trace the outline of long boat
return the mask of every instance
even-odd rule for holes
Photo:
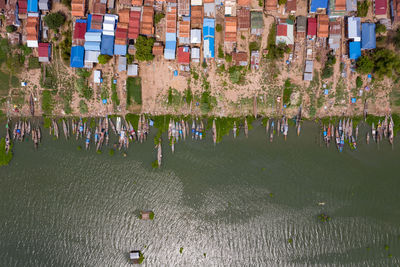
[[[32,93],[30,96],[30,102],[29,100],[30,104],[30,112],[32,117],[33,117],[35,112],[34,105],[34,101]]]
[[[217,138],[216,123],[214,118],[212,127],[213,137],[213,143],[216,144]]]
[[[244,132],[247,139],[248,136],[248,125],[247,118],[245,118],[244,125]]]
[[[161,167],[162,159],[162,150],[161,143],[161,139],[160,137],[158,145],[157,158],[158,167]]]

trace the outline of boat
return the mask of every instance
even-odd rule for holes
[[[247,139],[248,136],[248,125],[247,118],[245,118],[244,125],[244,132]]]
[[[34,105],[34,99],[32,94],[31,93],[29,101],[30,107],[30,112],[32,117],[33,117],[35,112]]]
[[[133,265],[134,264],[141,264],[143,259],[143,257],[140,251],[138,250],[134,250],[129,252],[129,258]]]
[[[280,134],[280,121],[278,118],[277,123],[277,131],[279,137]]]
[[[299,137],[301,130],[301,124],[298,124],[297,129],[297,134]]]
[[[192,135],[192,140],[195,138],[196,128],[195,120],[192,120],[192,129],[191,127]]]
[[[5,151],[7,155],[9,151],[11,146],[11,142],[10,137],[9,130],[7,127],[6,131],[5,144]],[[8,123],[7,124],[8,126]]]
[[[266,134],[268,137],[269,129],[269,120],[270,122],[269,118],[266,123],[266,128],[265,126]]]
[[[158,167],[161,167],[162,154],[161,139],[161,137],[159,140],[157,154],[157,159]]]
[[[374,123],[372,121],[372,127],[371,131],[372,137],[374,142],[376,142],[376,131]]]
[[[117,117],[116,122],[116,133],[119,134],[120,134],[121,130],[121,117]]]
[[[202,140],[203,138],[204,125],[202,119],[200,122],[200,126],[199,139]]]
[[[274,133],[274,129],[275,125],[274,126],[274,121],[272,121],[271,124],[270,138],[270,142],[274,141],[273,140]]]
[[[186,125],[184,120],[182,118],[181,124],[183,136],[183,140],[186,140]]]
[[[234,124],[232,132],[233,130],[233,137],[236,138],[237,132],[236,120],[235,122],[234,120]]]
[[[284,140],[286,140],[288,132],[288,119],[286,118],[284,123],[283,130]]]
[[[366,143],[369,144],[370,140],[370,138],[369,131],[366,136]]]
[[[351,136],[351,139],[352,149],[355,150],[357,149],[357,145],[356,140],[354,136]]]
[[[85,142],[86,146],[86,150],[88,150],[90,143],[91,134],[90,130],[89,130],[86,136],[86,141]]]
[[[212,128],[213,142],[215,146],[217,139],[216,123],[214,118]]]
[[[64,134],[66,141],[68,138],[68,131],[67,126],[65,120],[62,120]]]

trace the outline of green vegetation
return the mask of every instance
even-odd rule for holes
[[[67,7],[71,10],[71,2],[73,1],[69,0],[61,0],[61,3]]]
[[[117,90],[117,85],[115,84],[114,83],[112,78],[111,85],[111,92],[112,90],[111,99],[113,104],[114,110],[120,105],[120,101],[118,97]]]
[[[152,210],[149,215],[149,219],[152,220],[154,219],[154,213]]]
[[[28,60],[28,68],[31,69],[36,69],[40,68],[40,64],[38,58],[36,57],[29,57]]]
[[[205,60],[203,60],[202,65],[202,66],[204,69],[207,68],[207,64]]]
[[[221,24],[216,24],[216,26],[215,30],[218,32],[222,32],[222,28],[223,29]]]
[[[230,134],[234,127],[235,122],[236,123],[237,129],[237,134],[239,131],[239,125],[244,124],[244,120],[243,118],[225,117],[221,117],[213,118],[215,117],[211,117],[208,119],[208,123],[207,124],[210,128],[215,118],[217,133],[216,139],[217,143],[221,142],[223,137]]]
[[[190,87],[186,89],[184,93],[185,99],[187,104],[190,105],[190,103],[191,103],[193,99],[193,95],[191,90]]]
[[[132,101],[131,103],[132,99],[133,99],[135,103],[141,105],[142,103],[142,97],[141,78],[139,77],[128,77],[127,82],[127,106],[131,105]]]
[[[292,244],[293,243],[293,239],[291,238],[289,238],[288,241],[289,244]]]
[[[378,34],[385,33],[386,31],[386,26],[382,24],[378,23],[377,22],[375,30],[376,34]]]
[[[258,42],[254,41],[252,43],[251,41],[249,45],[249,49],[250,53],[252,51],[258,51],[260,48],[260,44]]]
[[[330,54],[329,54],[326,62],[321,74],[321,78],[323,79],[327,79],[331,77],[333,74],[333,67],[336,63],[336,57],[334,55]]]
[[[324,214],[320,214],[318,217],[321,222],[326,222],[331,220],[331,219],[328,215],[323,213]]]
[[[156,14],[155,12],[154,19],[154,24],[157,25],[161,20],[162,19],[166,16],[164,15],[166,14],[157,12]]]
[[[283,91],[283,104],[287,105],[288,107],[290,104],[290,99],[293,92],[293,84],[292,86],[291,82],[289,78],[285,80]]]
[[[154,44],[154,38],[148,38],[141,35],[137,38],[135,46],[136,48],[136,59],[140,61],[149,61],[153,60],[154,56],[152,53],[152,49]]]
[[[383,78],[384,76],[391,77],[395,74],[400,74],[400,57],[394,52],[388,49],[375,49],[374,53],[368,54],[364,54],[357,62],[357,72],[365,74],[373,72],[378,78]]]
[[[7,25],[6,28],[7,33],[11,33],[16,31],[17,30],[16,26],[12,25]]]
[[[108,63],[112,58],[111,56],[107,55],[102,55],[102,54],[98,56],[98,58],[99,64],[103,64],[103,65]]]
[[[127,64],[132,64],[134,61],[134,56],[130,54],[127,54],[126,56],[127,60]]]
[[[199,78],[199,74],[193,69],[191,69],[191,74],[193,77],[193,79],[197,81]]]
[[[368,0],[363,0],[365,1],[358,1],[357,4],[357,16],[360,17],[366,17],[368,13],[368,11],[370,4]]]
[[[267,53],[267,58],[272,60],[279,59],[283,58],[284,54],[290,52],[290,48],[284,43],[279,43],[277,46],[275,42],[276,40],[276,23],[272,23],[268,36],[267,45],[268,55]]]
[[[209,91],[204,91],[201,95],[200,106],[201,112],[204,114],[208,114],[213,108],[212,102],[212,98]]]
[[[399,27],[396,31],[396,32],[393,38],[393,43],[396,49],[399,50],[400,50],[400,29]]]
[[[386,46],[387,41],[387,37],[385,36],[377,36],[376,39],[376,44],[378,47],[382,47]]]
[[[66,62],[68,62],[70,59],[71,53],[70,55],[72,44],[72,34],[71,30],[69,30],[63,33],[63,39],[61,43],[60,42],[59,47],[61,50],[61,55],[62,59]]]
[[[43,90],[42,93],[42,110],[45,115],[51,115],[53,110],[53,101],[51,93],[49,90]]]
[[[183,249],[183,247],[181,247],[179,251],[182,255]]]
[[[218,58],[224,58],[224,52],[221,44],[220,46],[219,44],[218,49]]]
[[[78,145],[77,148],[78,151],[81,151],[82,150],[82,146]]]
[[[356,81],[356,86],[357,88],[361,88],[363,86],[363,82],[361,77],[359,76],[357,76]]]
[[[13,155],[12,150],[13,145],[11,144],[10,143],[10,148],[8,153],[6,153],[5,147],[6,145],[5,138],[1,138],[0,143],[0,166],[4,166],[9,164],[9,163],[12,159]]]
[[[140,251],[139,254],[139,258],[138,262],[139,264],[143,263],[144,259],[144,257],[142,253]]]
[[[50,64],[48,67],[46,67],[42,68],[42,74],[40,78],[40,84],[42,88],[51,89],[53,90],[58,88],[58,74],[55,69],[52,68]]]
[[[278,0],[278,4],[281,5],[285,5],[287,1],[288,0]]]
[[[88,113],[88,107],[85,101],[84,100],[80,100],[79,105],[79,110],[81,114],[85,114]]]
[[[51,13],[47,15],[44,17],[44,21],[48,26],[50,29],[59,31],[58,30],[65,22],[65,15],[60,12],[54,12],[56,13]]]
[[[229,54],[225,54],[225,59],[227,63],[233,62],[232,61],[232,55]]]
[[[230,81],[234,84],[239,84],[244,82],[246,70],[245,69],[243,66],[233,66],[228,69]]]
[[[85,69],[77,69],[76,72],[78,76],[78,79],[75,80],[75,87],[77,90],[80,96],[80,97],[84,97],[86,100],[90,100],[93,96],[93,90],[88,84],[88,78],[91,74],[92,73]]]
[[[367,74],[372,72],[374,67],[374,62],[370,56],[366,55],[364,56],[362,56],[358,59],[356,64],[358,73]]]
[[[125,117],[126,121],[131,123],[132,126],[136,129],[138,128],[139,116],[139,115],[128,113]]]

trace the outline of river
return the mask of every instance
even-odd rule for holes
[[[351,151],[348,147],[340,154],[333,146],[327,148],[320,144],[318,124],[306,122],[299,137],[292,126],[287,140],[276,136],[273,143],[266,142],[265,130],[257,121],[246,139],[242,132],[235,141],[232,136],[224,137],[222,142],[214,146],[209,133],[203,141],[188,140],[177,144],[173,155],[166,140],[163,145],[163,164],[161,169],[153,169],[151,163],[157,158],[153,142],[154,128],[148,142],[131,145],[125,158],[120,151],[111,156],[105,148],[100,156],[93,149],[78,151],[77,146],[84,146],[84,141],[54,139],[46,135],[38,150],[34,150],[32,142],[17,143],[14,147],[14,157],[9,166],[0,168],[0,266],[128,266],[128,251],[136,249],[144,253],[144,265],[153,266],[300,266],[308,265],[375,266],[398,266],[400,262],[400,178],[398,166],[400,157],[400,139],[396,137],[394,150],[386,141],[379,146],[360,141],[357,151]],[[154,221],[142,221],[137,218],[139,210],[154,210]],[[317,218],[320,213],[327,213],[332,219],[324,223]]]

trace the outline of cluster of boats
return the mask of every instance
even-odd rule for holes
[[[386,138],[388,139],[390,144],[393,145],[394,133],[394,124],[393,120],[391,116],[386,116],[384,121],[381,123],[380,119],[376,128],[375,127],[374,123],[372,123],[371,136],[372,134],[373,141],[378,143],[382,141],[385,137]],[[369,133],[367,135],[367,142],[368,144],[370,140]]]
[[[170,119],[168,127],[168,138],[170,141],[172,152],[174,152],[175,143],[179,142],[181,140],[185,140],[187,139],[185,138],[190,136],[190,129],[189,124],[188,122],[183,120],[177,121],[173,120],[175,119]],[[204,128],[204,124],[202,120],[200,120],[196,119],[192,121],[191,131],[192,135],[192,140],[202,140],[203,138]]]
[[[269,138],[270,142],[273,142],[274,134],[277,133],[278,137],[281,133],[283,135],[285,140],[287,139],[288,131],[289,130],[288,119],[288,118],[284,116],[280,119],[275,119],[277,120],[269,119],[268,120],[266,124],[266,135],[270,137]],[[298,128],[297,126],[298,132],[299,135],[300,133],[300,122]]]
[[[30,136],[34,144],[34,146],[36,149],[41,141],[41,131],[39,126],[37,125],[32,125],[30,121],[26,121],[18,120],[20,121],[16,122],[12,131],[12,140],[15,141],[22,141]],[[11,139],[9,129],[11,128],[11,124],[9,120],[6,125],[6,137],[5,139],[6,143],[6,147],[5,148],[7,154],[11,146]]]

